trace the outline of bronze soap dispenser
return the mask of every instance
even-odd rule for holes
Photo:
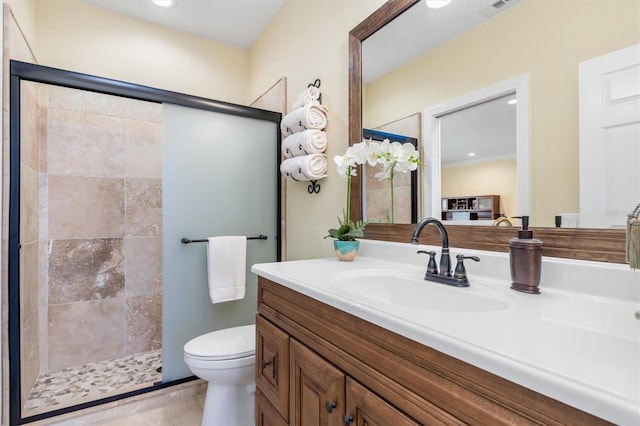
[[[542,241],[533,238],[533,232],[528,229],[529,216],[522,216],[522,230],[518,231],[518,237],[509,239],[510,267],[512,283],[511,288],[515,290],[531,294],[540,294],[539,286],[541,274],[542,252]]]

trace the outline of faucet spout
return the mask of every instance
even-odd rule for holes
[[[420,234],[425,226],[429,224],[433,224],[439,229],[442,239],[442,249],[448,249],[449,242],[448,241],[448,234],[442,222],[435,218],[431,217],[428,217],[423,219],[417,224],[412,236],[411,241],[412,244],[418,244]]]

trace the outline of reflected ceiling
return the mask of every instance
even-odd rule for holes
[[[507,102],[514,99],[513,94],[445,115],[440,118],[440,126],[443,143],[441,150],[441,167],[457,166],[516,157],[516,106]],[[471,152],[474,156],[468,156]]]
[[[440,9],[429,9],[423,0],[411,7],[411,13],[405,13],[397,17],[384,27],[365,40],[362,45],[363,52],[362,77],[363,84],[367,84],[396,69],[422,54],[468,30],[479,25],[505,10],[522,3],[527,0],[454,0],[447,6]]]

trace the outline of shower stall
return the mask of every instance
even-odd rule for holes
[[[9,273],[10,423],[21,424],[183,382],[193,378],[181,359],[184,342],[204,332],[254,322],[256,294],[255,276],[249,272],[250,264],[280,260],[280,247],[279,114],[20,62],[11,62],[11,131],[8,245]],[[244,300],[214,305],[208,302],[206,276],[206,244],[182,244],[182,238],[256,234],[268,238],[247,243],[247,295]]]

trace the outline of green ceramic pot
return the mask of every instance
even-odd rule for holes
[[[353,261],[357,254],[359,247],[359,241],[348,241],[334,240],[334,248],[336,255],[340,261]]]

